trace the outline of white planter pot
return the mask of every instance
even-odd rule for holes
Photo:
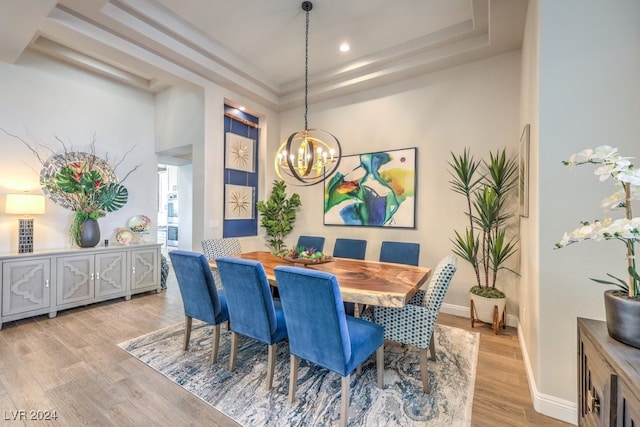
[[[504,326],[504,319],[506,302],[506,298],[487,298],[470,293],[472,326],[473,327],[475,320],[491,324],[496,334],[500,325]]]

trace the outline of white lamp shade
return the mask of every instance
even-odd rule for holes
[[[42,195],[20,194],[7,194],[6,199],[6,204],[5,213],[10,214],[28,215],[29,214],[45,214],[45,197]]]

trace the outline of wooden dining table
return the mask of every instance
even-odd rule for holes
[[[338,281],[343,301],[359,304],[372,305],[402,308],[406,303],[427,280],[432,272],[430,268],[400,264],[365,260],[359,260],[344,258],[333,258],[333,261],[321,264],[296,264],[285,260],[267,251],[256,251],[233,255],[239,258],[258,261],[263,265],[270,284],[277,287],[274,271],[275,267],[283,265],[302,267],[327,272],[335,275]],[[210,268],[217,269],[215,260],[209,260]]]

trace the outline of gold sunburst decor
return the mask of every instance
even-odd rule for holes
[[[233,191],[231,195],[231,199],[229,203],[230,203],[233,212],[239,214],[244,214],[248,212],[249,206],[250,203],[246,194],[241,192],[237,192]]]
[[[244,167],[248,165],[249,157],[249,147],[248,147],[240,141],[234,141],[234,142],[231,148],[231,153],[233,162],[237,165],[243,166]]]

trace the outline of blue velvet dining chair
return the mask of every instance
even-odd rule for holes
[[[216,363],[219,345],[221,324],[229,320],[227,302],[224,293],[217,291],[209,264],[205,256],[199,253],[180,250],[172,250],[169,254],[179,287],[183,303],[185,316],[185,330],[184,351],[188,351],[193,318],[214,325],[214,329],[211,359],[211,363]]]
[[[301,235],[298,239],[296,247],[303,247],[306,249],[313,248],[317,251],[322,252],[324,247],[325,238],[321,236],[311,236]]]
[[[335,242],[333,254],[334,257],[346,258],[364,260],[366,253],[367,241],[359,239],[337,238]],[[344,304],[346,315],[354,315],[355,311],[355,304],[350,302],[345,302]]]
[[[238,346],[238,334],[252,338],[268,345],[267,382],[266,386],[267,390],[272,389],[277,343],[287,338],[287,329],[283,312],[279,300],[272,299],[269,283],[264,268],[260,262],[229,257],[220,257],[215,260],[222,282],[228,302],[231,329],[232,333],[231,350],[229,369],[234,371]]]
[[[366,255],[367,241],[359,239],[337,238],[335,242],[333,253],[334,257],[346,258],[364,260]]]
[[[434,327],[446,292],[457,267],[457,257],[450,255],[441,260],[434,270],[432,276],[425,290],[419,290],[408,302],[404,307],[398,308],[370,306],[364,311],[362,318],[376,323],[384,327],[385,339],[411,345],[419,348],[420,354],[421,376],[424,392],[429,394],[430,388],[428,380],[427,361],[427,348],[430,352],[432,361],[436,359],[435,352]]]
[[[279,266],[274,269],[285,317],[288,327],[291,365],[290,374],[289,401],[293,402],[297,385],[298,365],[299,357],[339,374],[342,378],[341,416],[339,425],[346,426],[350,401],[350,374],[376,351],[377,377],[377,386],[383,389],[383,353],[384,331],[379,325],[345,315],[338,282],[335,275],[316,270],[287,266]]]
[[[240,240],[236,238],[221,238],[217,239],[205,239],[201,241],[201,243],[205,257],[209,260],[214,260],[219,257],[236,255],[242,252]],[[217,288],[222,289],[221,281],[217,270],[213,270],[213,275]]]
[[[402,242],[383,241],[381,247],[379,261],[397,263],[418,266],[419,264],[420,244],[416,243]]]

